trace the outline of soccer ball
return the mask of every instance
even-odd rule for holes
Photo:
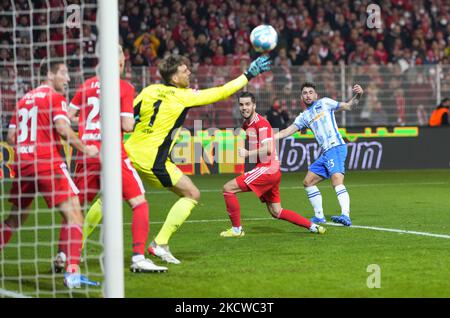
[[[276,47],[278,40],[278,35],[275,29],[270,25],[259,25],[253,29],[250,35],[250,40],[254,49],[258,52],[267,52],[272,50]]]

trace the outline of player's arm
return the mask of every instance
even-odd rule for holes
[[[78,137],[76,133],[72,130],[71,126],[71,122],[68,117],[68,112],[65,99],[62,95],[55,94],[50,98],[52,98],[51,102],[53,106],[52,113],[52,117],[55,129],[58,134],[74,148],[90,157],[94,157],[98,155],[99,150],[96,146],[92,145],[85,145]]]
[[[79,139],[77,135],[72,129],[70,125],[70,121],[66,118],[61,117],[54,119],[54,123],[57,133],[74,148],[83,153],[86,153],[89,157],[93,157],[97,156],[99,151],[97,147],[93,145],[86,145]]]
[[[14,125],[12,128],[11,124],[8,129],[7,136],[7,142],[10,146],[14,146],[16,142],[16,139],[17,129]]]
[[[134,130],[135,120],[134,118],[133,101],[135,93],[134,87],[130,84],[122,80],[121,85],[121,109],[120,114],[122,131],[127,132],[131,132]]]
[[[16,143],[17,129],[16,118],[16,114],[15,112],[11,118],[8,128],[7,137],[7,143],[12,146],[14,146]]]
[[[134,130],[134,126],[135,122],[133,113],[128,113],[125,115],[126,114],[121,114],[121,125],[122,131],[127,132],[131,132]]]
[[[221,86],[203,90],[183,89],[179,89],[178,93],[183,105],[187,107],[199,106],[206,105],[220,101],[230,96],[247,85],[248,82],[254,77],[270,69],[271,62],[267,56],[261,56],[252,62],[246,72],[237,78]]]
[[[242,148],[239,149],[239,155],[244,158],[250,157],[254,157],[258,156],[259,158],[263,158],[271,155],[272,153],[273,146],[273,142],[272,138],[267,139],[261,143],[261,145],[258,149],[250,150],[249,150]]]
[[[339,107],[338,109],[342,110],[346,110],[351,111],[354,106],[355,108],[358,104],[361,97],[363,93],[363,90],[361,86],[357,84],[355,85],[354,85],[352,90],[355,95],[347,102],[341,102],[339,103]]]
[[[79,121],[79,111],[71,107],[69,107],[68,112],[68,116],[71,122],[77,125],[78,125]]]
[[[70,121],[77,126],[78,126],[79,122],[79,112],[81,107],[82,101],[82,87],[80,87],[77,91],[75,95],[69,104],[68,111],[68,116]]]
[[[277,140],[282,139],[286,137],[290,136],[299,130],[299,128],[296,124],[292,124],[286,128],[276,133],[274,137],[276,141]]]

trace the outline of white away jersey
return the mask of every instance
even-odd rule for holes
[[[324,152],[336,146],[345,144],[343,139],[338,130],[334,113],[335,110],[339,109],[340,105],[338,102],[329,98],[323,98],[318,100],[304,111],[295,119],[294,123],[299,129],[308,128],[312,130],[319,145]]]

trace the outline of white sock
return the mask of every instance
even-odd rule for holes
[[[237,234],[239,234],[241,232],[242,228],[242,226],[238,226],[240,227],[232,227],[233,232]]]
[[[136,254],[138,255],[133,255],[132,258],[132,262],[135,263],[144,259],[145,259],[145,256],[141,254]]]
[[[335,187],[335,189],[341,208],[341,214],[349,217],[350,209],[350,200],[349,195],[344,185],[339,185]]]
[[[309,229],[311,232],[316,233],[318,230],[318,225],[314,223],[312,223]]]
[[[312,206],[314,210],[316,218],[324,218],[323,210],[322,205],[322,197],[320,191],[317,186],[312,186],[310,187],[305,187],[305,191],[307,192],[307,195]]]

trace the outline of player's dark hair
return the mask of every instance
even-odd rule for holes
[[[162,77],[166,84],[171,84],[171,79],[173,75],[177,72],[179,66],[180,66],[184,64],[188,66],[189,62],[186,57],[178,55],[173,54],[164,59],[159,63],[158,68],[159,71]]]
[[[256,98],[255,98],[254,94],[253,94],[249,92],[245,92],[241,93],[238,97],[238,102],[240,98],[243,98],[250,97],[253,104],[254,103],[256,102]]]
[[[309,88],[314,88],[312,89],[316,90],[316,86],[311,82],[304,82],[301,87],[301,91],[304,90],[302,89],[306,87]]]
[[[47,77],[47,75],[49,71],[54,74],[56,74],[58,71],[61,64],[63,64],[65,63],[59,60],[48,60],[44,59],[41,63],[39,73],[41,81],[44,81]]]

